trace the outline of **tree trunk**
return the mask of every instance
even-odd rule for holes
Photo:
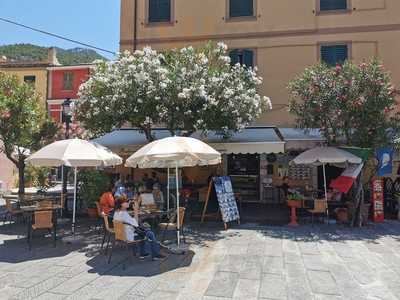
[[[19,161],[18,163],[19,181],[19,187],[18,194],[24,194],[25,192],[25,173],[24,175],[25,169],[25,162],[23,161]]]

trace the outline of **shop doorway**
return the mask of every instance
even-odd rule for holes
[[[337,167],[329,164],[328,163],[325,167],[326,173],[326,178],[327,188],[329,188],[330,182],[340,176],[344,170],[344,168]],[[318,166],[318,190],[324,191],[324,183],[323,168],[322,166]]]
[[[228,157],[228,174],[231,178],[233,189],[235,193],[240,199],[242,203],[260,203],[260,184],[259,180],[260,168],[260,158],[258,154],[229,154]]]

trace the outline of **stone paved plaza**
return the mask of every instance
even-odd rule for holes
[[[303,226],[297,229],[261,226],[245,224],[225,231],[219,230],[220,226],[192,227],[187,236],[190,249],[185,255],[170,255],[164,262],[134,259],[133,265],[127,260],[124,252],[117,249],[111,263],[107,264],[106,257],[99,253],[100,235],[94,231],[85,231],[84,243],[65,244],[59,240],[57,248],[52,248],[50,239],[34,239],[33,251],[28,252],[23,234],[24,230],[14,224],[0,226],[0,299],[188,299],[220,300],[229,299],[319,299],[329,300],[350,299],[400,299],[400,222],[388,221],[383,224],[373,225],[360,229],[354,229],[332,225]]]

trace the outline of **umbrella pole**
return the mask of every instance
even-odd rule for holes
[[[325,196],[326,204],[326,208],[327,220],[329,224],[329,217],[328,204],[327,189],[326,172],[325,168],[325,164],[321,165],[323,166],[323,170],[324,186]]]
[[[61,206],[61,219],[63,216],[64,207],[66,206],[67,200],[66,201],[67,197],[67,196],[63,194],[63,185],[62,183],[61,185],[61,202],[63,206],[62,208]],[[64,182],[63,178],[64,180],[64,165],[62,165],[61,168],[61,182],[63,183]],[[67,193],[68,195],[68,192]]]
[[[176,174],[176,183],[177,207],[177,241],[178,247],[180,244],[180,223],[179,206],[179,185],[178,178],[179,180],[178,167],[178,162],[176,162],[175,172]]]
[[[170,170],[168,166],[167,171],[167,211],[169,211],[170,197],[170,183],[169,179],[170,175]]]
[[[72,233],[75,234],[75,222],[76,206],[76,202],[77,184],[77,167],[75,167],[74,170],[74,195],[73,208],[73,212],[72,229]]]

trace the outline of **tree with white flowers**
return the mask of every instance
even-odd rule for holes
[[[79,121],[94,135],[100,135],[127,124],[142,130],[149,141],[153,140],[152,129],[153,125],[165,125],[172,134],[180,132],[188,136],[197,131],[207,132],[213,130],[224,136],[242,129],[258,118],[263,111],[271,106],[269,99],[258,94],[257,88],[263,81],[257,74],[257,70],[238,64],[231,66],[226,45],[222,43],[210,44],[198,49],[190,47],[158,53],[150,48],[136,51],[132,54],[126,52],[120,55],[117,60],[108,62],[97,62],[88,81],[81,85],[76,113]]]

